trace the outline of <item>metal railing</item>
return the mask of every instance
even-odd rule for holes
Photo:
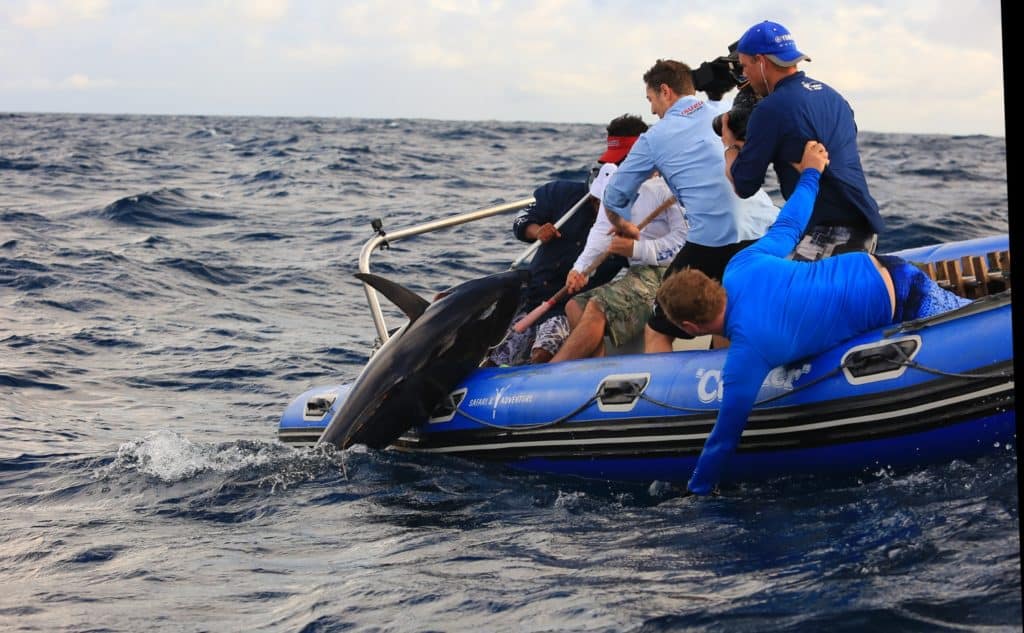
[[[378,220],[373,224],[377,234],[363,245],[359,257],[358,265],[360,273],[370,273],[370,259],[374,250],[382,244],[389,244],[409,237],[471,222],[510,212],[522,210],[534,203],[535,199],[531,197],[500,205],[456,215],[440,220],[432,221],[392,232],[384,233]],[[376,290],[364,282],[363,286],[381,345],[388,340],[389,335]],[[516,268],[535,251],[540,242],[532,243],[521,256],[514,261],[511,267]]]

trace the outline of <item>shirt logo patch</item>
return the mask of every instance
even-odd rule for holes
[[[698,101],[679,112],[679,116],[687,116],[692,114],[698,110],[704,107],[704,101]]]
[[[806,81],[805,79],[801,84],[804,89],[811,91],[818,91],[823,89],[823,85],[818,82]]]

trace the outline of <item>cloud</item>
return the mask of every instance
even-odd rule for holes
[[[517,120],[600,123],[626,111],[641,114],[651,122],[640,76],[657,58],[675,58],[695,66],[722,54],[747,26],[768,18],[785,24],[814,61],[800,68],[839,90],[853,106],[862,131],[1004,134],[1000,3],[993,0],[844,0],[790,8],[768,0],[725,3],[708,0],[666,0],[637,7],[609,0],[430,0],[384,3],[374,0],[188,0],[109,3],[105,0],[27,0],[1,11],[9,20],[0,19],[0,101],[22,109],[54,111],[67,106],[58,99],[34,99],[33,78],[49,77],[51,88],[92,90],[91,107],[120,109],[143,94],[163,112],[208,110],[215,113]],[[407,98],[387,98],[399,91]]]
[[[3,82],[0,86],[3,90],[45,93],[76,91],[85,91],[116,86],[116,82],[110,79],[94,79],[83,73],[74,73],[58,81],[43,77],[8,79]]]
[[[346,61],[351,57],[348,49],[343,45],[319,41],[314,41],[302,47],[284,49],[284,57],[290,60],[296,61],[308,66],[330,67]]]
[[[172,37],[181,37],[183,31],[199,30],[221,33],[230,39],[232,33],[244,33],[254,28],[264,29],[277,27],[290,28],[292,17],[290,0],[175,0],[174,2],[160,2],[150,6],[137,6],[128,11],[136,24],[151,26],[158,25],[164,30],[157,35]]]
[[[57,8],[50,3],[38,2],[32,2],[21,11],[14,13],[12,17],[12,23],[23,28],[30,29],[40,29],[49,28],[55,25],[60,21],[61,15]]]
[[[60,84],[60,88],[68,88],[74,90],[89,90],[99,88],[109,87],[115,85],[114,81],[107,79],[93,79],[83,73],[75,73],[63,80]]]
[[[12,24],[30,30],[47,29],[84,20],[96,20],[102,18],[109,8],[109,0],[31,0],[18,9],[10,11]]]
[[[233,4],[234,8],[244,17],[251,20],[261,22],[270,22],[279,20],[285,17],[289,10],[289,4],[288,0],[236,0]]]

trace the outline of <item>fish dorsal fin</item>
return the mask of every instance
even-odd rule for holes
[[[429,302],[410,290],[398,284],[387,279],[371,273],[355,273],[354,276],[380,292],[406,314],[410,321],[415,321],[426,309],[430,305]]]

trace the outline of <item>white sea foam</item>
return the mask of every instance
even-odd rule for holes
[[[167,482],[183,481],[204,472],[233,472],[246,468],[269,463],[273,457],[272,451],[256,450],[236,444],[198,444],[173,431],[164,429],[150,433],[143,438],[128,442],[119,447],[117,456],[109,468],[113,471],[122,470],[134,470]]]

